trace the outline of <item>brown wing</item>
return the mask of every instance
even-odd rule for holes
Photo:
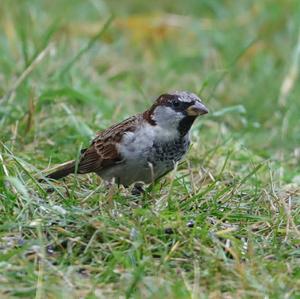
[[[127,119],[122,122],[111,127],[97,134],[90,147],[83,151],[78,167],[78,173],[98,172],[100,170],[120,162],[124,160],[118,151],[116,145],[116,143],[120,142],[125,132],[133,132],[136,128],[138,124],[142,122],[142,115],[137,115]]]

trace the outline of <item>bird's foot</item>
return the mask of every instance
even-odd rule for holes
[[[140,196],[144,194],[145,192],[145,190],[143,188],[143,183],[135,183],[131,192],[132,195],[135,196]]]

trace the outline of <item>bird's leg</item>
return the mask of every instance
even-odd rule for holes
[[[113,178],[105,182],[105,186],[108,192],[107,193],[107,197],[106,197],[109,204],[111,207],[113,204],[113,198],[116,192],[116,189],[115,178]],[[118,186],[117,187],[118,189]]]
[[[135,183],[131,192],[133,194],[131,195],[138,196],[139,196],[145,193],[145,189],[144,191],[143,186],[145,184],[141,183]]]
[[[108,190],[112,189],[115,183],[115,179],[113,178],[109,180],[104,181],[106,180],[102,181],[104,182],[104,186],[106,190]]]

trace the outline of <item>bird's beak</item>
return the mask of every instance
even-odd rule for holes
[[[200,102],[197,101],[196,103],[192,105],[187,108],[186,112],[188,116],[197,116],[205,114],[209,113],[208,112],[208,110],[205,105]]]

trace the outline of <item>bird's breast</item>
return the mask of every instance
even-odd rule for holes
[[[148,162],[152,164],[154,169],[155,169],[159,177],[163,173],[174,168],[176,162],[179,162],[187,152],[190,143],[188,138],[181,138],[175,140],[164,143],[158,142],[154,142],[153,147],[150,149],[148,157]]]
[[[125,162],[110,170],[108,176],[112,176],[117,177],[121,184],[129,185],[137,181],[142,181],[146,183],[150,183],[157,178],[172,170],[177,162],[181,160],[188,149],[189,145],[189,139],[188,135],[184,137],[180,138],[177,135],[176,138],[170,138],[170,134],[166,133],[167,138],[161,138],[156,128],[152,126],[150,127],[146,126],[134,132],[129,132],[124,135],[121,142],[118,146],[118,149],[124,161]]]

